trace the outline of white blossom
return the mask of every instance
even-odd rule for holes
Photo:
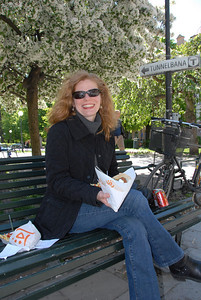
[[[109,0],[69,0],[1,0],[0,15],[5,16],[14,24],[13,28],[0,17],[0,76],[7,79],[3,80],[1,97],[9,97],[11,90],[10,86],[16,84],[16,91],[23,93],[22,84],[23,78],[28,75],[33,65],[37,65],[41,67],[45,75],[54,78],[56,86],[64,74],[80,69],[84,69],[95,72],[114,83],[123,77],[134,78],[139,72],[139,67],[150,54],[155,47],[159,47],[159,43],[155,36],[164,33],[164,15],[160,10],[153,7],[148,0],[123,0],[119,1]],[[41,102],[44,97],[56,91],[52,88],[53,80],[48,85],[46,79],[41,83],[39,95]],[[11,72],[10,67],[16,70]]]

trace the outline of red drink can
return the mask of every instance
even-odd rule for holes
[[[155,203],[155,205],[157,201],[157,205],[160,207],[165,207],[169,205],[167,198],[165,194],[164,190],[160,189],[154,189],[153,192],[154,199]]]

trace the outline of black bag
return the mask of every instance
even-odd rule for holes
[[[142,193],[147,199],[151,209],[156,207],[154,201],[154,199],[153,194],[151,190],[144,186],[138,185],[138,184],[134,182],[131,188],[134,189],[141,191]]]

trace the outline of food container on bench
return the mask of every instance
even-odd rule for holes
[[[155,189],[151,192],[153,192],[154,200],[156,206],[161,207],[165,207],[169,205],[166,195],[164,191],[165,190],[159,189]]]

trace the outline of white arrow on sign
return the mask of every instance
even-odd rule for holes
[[[200,67],[200,55],[196,55],[198,56],[180,57],[168,60],[156,62],[154,63],[146,64],[140,67],[140,76],[148,76],[153,75],[162,74],[168,71],[174,72],[183,70],[196,68]]]

